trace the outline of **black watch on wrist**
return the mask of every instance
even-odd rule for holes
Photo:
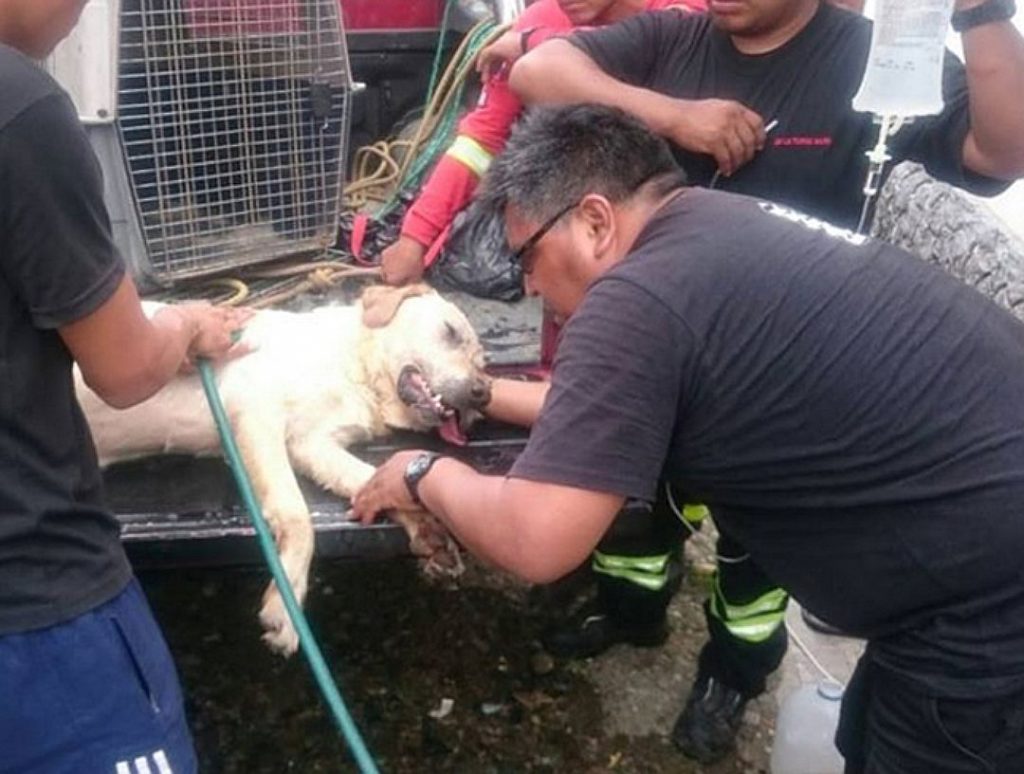
[[[419,506],[423,505],[418,493],[419,483],[429,471],[435,462],[444,455],[434,452],[423,452],[412,459],[406,467],[404,474],[404,481],[412,499]]]
[[[987,0],[984,3],[966,10],[956,11],[952,14],[951,25],[955,32],[962,33],[975,27],[990,23],[1009,20],[1013,18],[1017,10],[1015,0]]]

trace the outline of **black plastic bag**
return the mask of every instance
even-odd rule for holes
[[[434,285],[442,288],[462,291],[477,297],[506,301],[518,301],[524,294],[521,266],[514,260],[506,239],[503,213],[479,200],[474,200],[456,218],[447,244],[430,271],[430,280]]]

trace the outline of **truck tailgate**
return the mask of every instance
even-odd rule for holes
[[[112,466],[105,471],[107,499],[122,525],[122,538],[136,567],[258,563],[262,561],[248,514],[244,511],[231,472],[221,458],[200,459],[180,456],[159,456]],[[318,557],[384,558],[408,553],[408,543],[402,529],[384,520],[368,528],[346,519],[348,503],[300,476],[300,483],[313,519]],[[375,465],[399,449],[422,448],[441,450],[463,460],[482,472],[501,474],[507,471],[526,443],[526,431],[491,423],[482,423],[475,428],[468,446],[461,448],[448,446],[436,436],[402,432],[384,442],[353,447],[355,455]]]

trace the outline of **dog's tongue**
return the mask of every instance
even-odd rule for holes
[[[453,413],[450,417],[444,419],[438,431],[442,438],[449,443],[460,446],[465,446],[469,440],[461,428],[457,413]]]

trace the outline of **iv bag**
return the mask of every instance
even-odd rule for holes
[[[942,75],[946,38],[955,0],[876,0],[875,17],[867,66],[860,88],[853,101],[854,110],[876,114],[906,117],[936,114],[943,110]]]

